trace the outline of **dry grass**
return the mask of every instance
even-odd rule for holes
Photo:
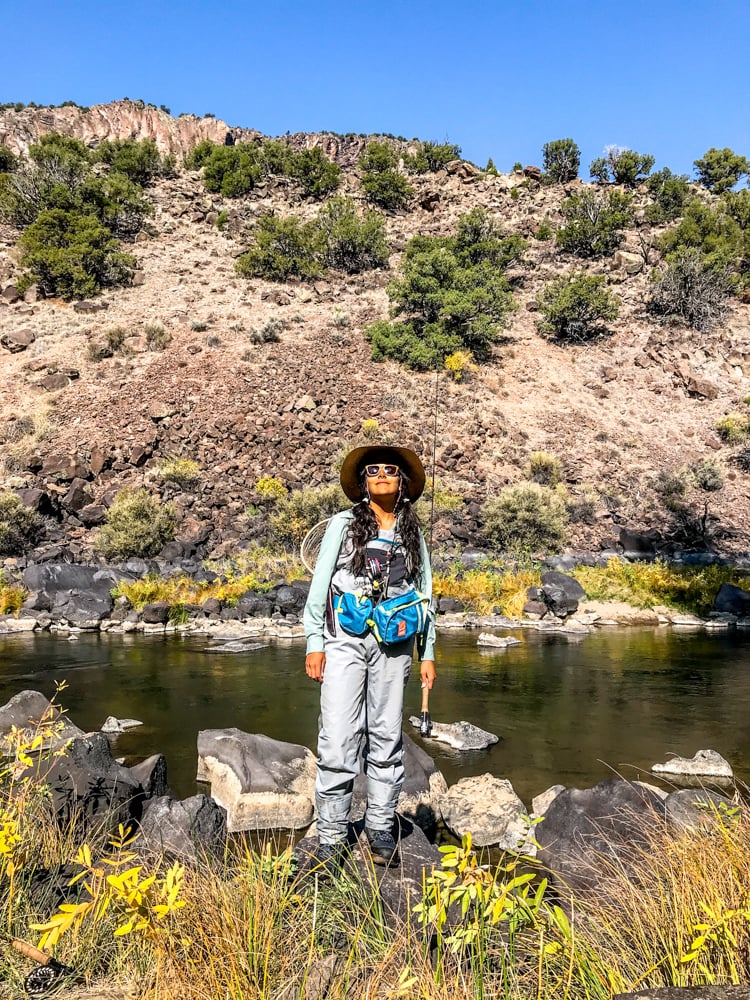
[[[507,617],[521,617],[523,607],[527,599],[527,591],[529,587],[538,586],[540,582],[540,572],[535,570],[526,570],[502,572],[477,569],[468,571],[459,575],[441,574],[436,575],[433,581],[433,592],[436,598],[451,597],[463,602],[466,608],[479,614],[490,614],[496,606]]]
[[[651,563],[625,563],[613,558],[605,568],[579,566],[573,572],[591,600],[618,600],[640,608],[664,605],[699,614],[711,611],[718,588],[724,583],[730,583],[748,589],[748,575],[729,566],[715,565],[701,567],[675,566],[659,561]]]
[[[301,578],[306,571],[296,556],[285,553],[277,553],[262,547],[254,547],[230,560],[210,564],[210,568],[221,574],[217,580],[198,582],[186,575],[177,575],[167,578],[151,575],[135,581],[122,581],[112,592],[114,597],[125,596],[136,610],[141,610],[147,603],[164,602],[173,607],[188,604],[201,605],[211,598],[219,600],[228,605],[233,605],[247,592],[266,592],[281,579],[289,582]]]

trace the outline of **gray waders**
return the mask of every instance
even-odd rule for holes
[[[374,831],[391,831],[404,776],[402,736],[403,697],[412,662],[414,639],[385,648],[369,632],[363,637],[349,636],[341,630],[334,637],[325,629],[326,662],[321,692],[321,726],[318,743],[318,767],[316,783],[316,799],[318,831],[321,844],[332,844],[346,840],[354,779],[358,774],[360,753],[364,746],[364,769],[367,779],[367,827]]]

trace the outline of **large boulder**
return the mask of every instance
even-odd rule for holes
[[[498,846],[505,850],[524,850],[527,854],[530,846],[526,843],[529,823],[523,818],[527,814],[527,810],[508,780],[495,777],[489,773],[478,776],[463,778],[449,788],[442,800],[441,809],[444,823],[457,838],[471,832],[473,844],[477,846]]]
[[[198,861],[207,856],[221,857],[225,851],[227,830],[226,813],[214,800],[204,795],[200,794],[178,801],[166,795],[156,797],[146,804],[140,824],[141,835],[136,844],[140,850],[167,854],[191,861]]]
[[[29,565],[23,572],[23,584],[30,593],[25,606],[31,609],[49,611],[55,618],[68,621],[80,627],[93,627],[103,618],[108,617],[113,607],[112,589],[124,578],[130,578],[128,574],[109,568],[84,566],[61,563],[46,563]]]
[[[547,808],[543,821],[535,827],[535,836],[539,845],[538,858],[549,871],[552,883],[577,895],[603,890],[596,864],[596,855],[615,861],[622,867],[637,866],[638,851],[648,848],[648,835],[665,815],[664,803],[657,793],[640,784],[617,778],[610,778],[589,789],[567,788],[557,794]]]
[[[714,611],[732,614],[740,617],[750,616],[750,592],[737,586],[725,583],[720,586],[714,601]]]
[[[549,570],[541,574],[541,596],[547,608],[554,614],[561,617],[576,613],[580,602],[585,596],[585,592],[582,586],[575,578],[554,570]]]
[[[128,769],[114,760],[106,734],[96,733],[71,740],[64,752],[43,762],[41,767],[35,764],[24,773],[29,777],[42,780],[49,790],[50,802],[58,823],[65,829],[76,828],[85,833],[116,830],[120,824],[127,827],[132,821],[140,818],[144,792],[139,782]]]
[[[622,548],[624,557],[633,560],[646,559],[651,558],[656,554],[658,545],[661,541],[662,536],[658,529],[651,529],[645,532],[621,527],[619,531],[619,543]]]
[[[144,799],[148,800],[170,794],[167,775],[167,762],[164,754],[155,754],[130,767],[130,772],[143,789]]]
[[[715,828],[723,822],[727,823],[739,810],[732,799],[709,789],[696,788],[694,789],[679,789],[668,794],[665,800],[667,819],[670,825],[679,831],[688,831],[705,830]]]
[[[18,693],[0,708],[0,735],[6,735],[14,727],[23,733],[22,739],[32,739],[43,727],[49,734],[50,740],[44,742],[56,746],[72,739],[85,736],[84,732],[71,722],[58,706],[54,705],[41,693],[33,690],[25,690]]]
[[[274,740],[262,734],[248,734],[236,728],[201,730],[198,735],[198,780],[210,783],[212,797],[227,811],[227,831],[278,829],[298,829],[307,826],[313,818],[316,763],[314,755],[304,746]]]

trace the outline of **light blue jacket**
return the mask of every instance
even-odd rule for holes
[[[330,520],[322,540],[303,616],[304,631],[307,638],[307,653],[324,651],[324,631],[326,602],[332,579],[336,569],[340,550],[353,517],[353,511],[349,509],[334,515]],[[420,534],[421,562],[420,571],[414,585],[420,593],[431,599],[427,628],[424,639],[424,650],[420,649],[420,659],[434,660],[435,624],[435,613],[432,604],[432,576],[428,552],[424,537]]]

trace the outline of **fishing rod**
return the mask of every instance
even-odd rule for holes
[[[435,391],[433,429],[432,470],[432,482],[430,516],[429,544],[428,549],[430,561],[432,557],[433,543],[436,473],[437,422],[439,397],[439,370],[435,371]],[[429,711],[429,689],[423,681],[422,686],[422,698],[420,728],[420,736],[430,737],[432,729],[432,723]]]

